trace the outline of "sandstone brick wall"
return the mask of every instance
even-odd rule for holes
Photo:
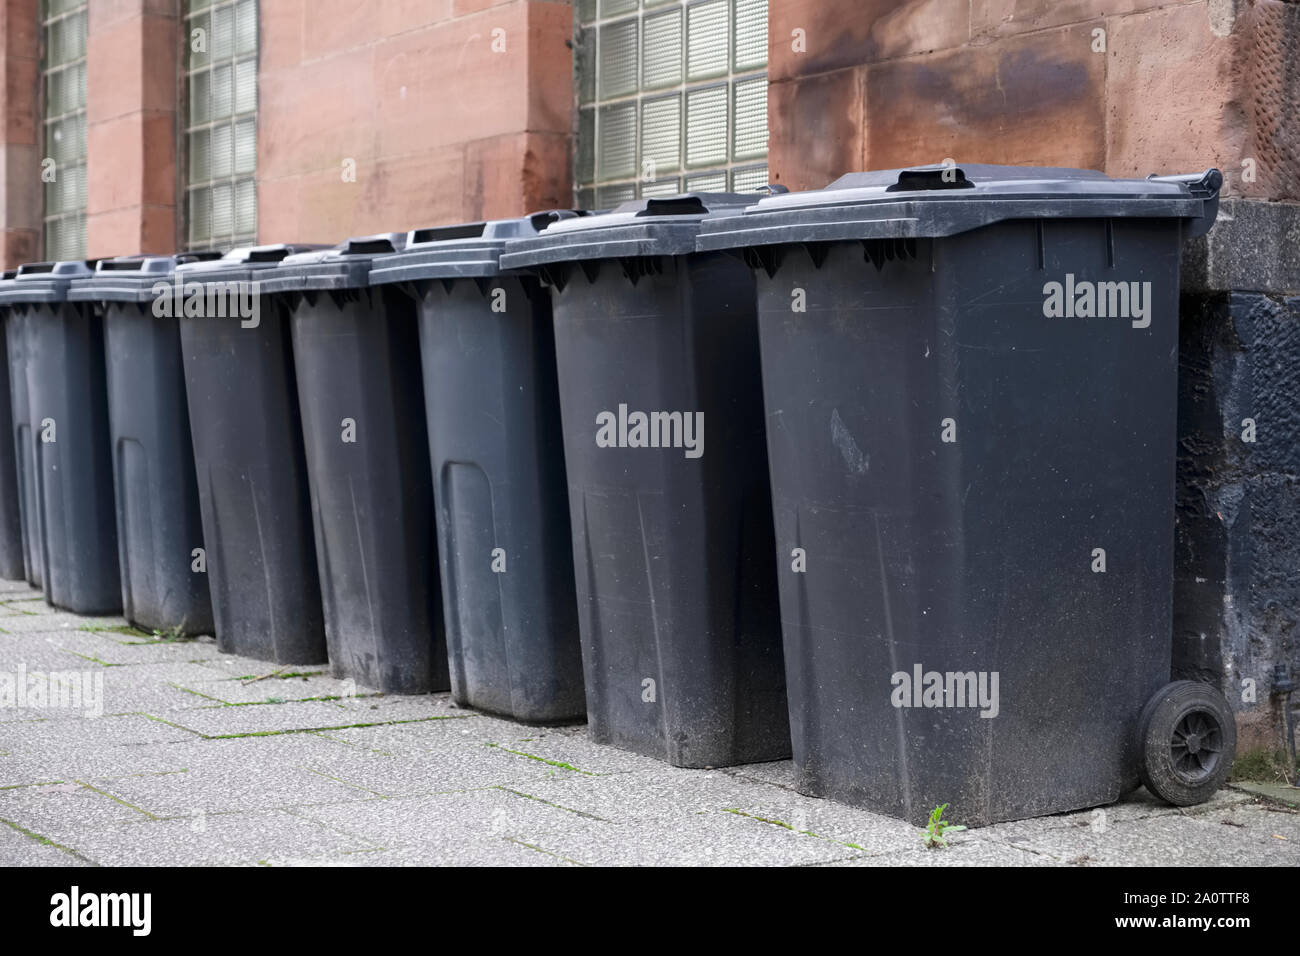
[[[86,57],[87,185],[86,255],[91,258],[145,252],[170,253],[177,246],[177,135],[180,56],[180,0],[105,0],[90,3]]]
[[[770,166],[774,180],[793,188],[819,187],[844,172],[944,160],[1085,166],[1124,176],[1217,166],[1227,174],[1226,195],[1300,201],[1300,144],[1294,106],[1300,99],[1300,3],[1262,0],[770,0]],[[332,241],[349,234],[527,211],[571,202],[572,8],[568,0],[262,0],[259,108],[259,239]],[[89,174],[88,254],[168,249],[177,243],[176,193],[179,0],[99,0],[91,5],[88,69]],[[37,0],[0,0],[0,90],[4,112],[0,196],[0,250],[9,266],[40,255]]]
[[[260,0],[258,182],[259,241],[337,241],[349,235],[496,216],[571,204],[572,8],[568,0]],[[96,257],[137,252],[171,252],[180,245],[179,182],[181,0],[95,0],[90,4],[87,55],[87,256]],[[42,214],[38,0],[0,0],[0,252],[6,268],[41,258]]]
[[[556,0],[412,0],[368,4],[347,0],[262,0],[258,175],[260,240],[335,241],[348,235],[481,218],[516,215],[532,209],[571,205],[572,7]],[[344,162],[355,162],[355,182],[344,181]]]
[[[772,0],[769,34],[769,161],[774,179],[794,189],[819,187],[846,171],[943,161],[1079,166],[1127,176],[1194,171],[1214,164],[1226,172],[1226,195],[1300,200],[1300,140],[1295,113],[1300,97],[1300,3],[1271,0]]]
[[[40,124],[37,112],[38,56],[38,0],[0,0],[0,113],[2,117],[0,151],[0,253],[5,269],[39,258],[41,247],[42,194],[40,184]]]
[[[770,0],[770,166],[774,180],[793,188],[819,187],[844,172],[945,160],[1085,166],[1122,176],[1220,166],[1227,176],[1226,195],[1300,201],[1300,141],[1295,115],[1300,96],[1300,2],[1262,0]],[[334,240],[348,235],[570,204],[573,106],[570,0],[261,0],[258,178],[260,240]],[[177,244],[176,194],[179,0],[97,0],[91,5],[87,118],[89,123],[88,254],[167,249]],[[0,252],[9,266],[40,255],[37,1],[0,0],[0,96],[5,118],[0,146]]]

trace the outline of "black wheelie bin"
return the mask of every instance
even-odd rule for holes
[[[536,237],[508,242],[501,267],[536,269],[551,289],[577,598],[591,738],[690,768],[783,759],[790,748],[780,641],[752,274],[730,254],[694,253],[700,221],[752,201],[752,195],[691,194],[626,202],[610,213],[554,221]]]
[[[74,281],[68,291],[68,301],[90,303],[102,312],[104,327],[108,400],[124,616],[134,624],[151,630],[187,634],[211,633],[213,625],[208,583],[202,560],[202,529],[180,344],[179,315],[184,299],[177,295],[174,274],[176,264],[220,258],[217,252],[164,256],[140,255],[98,260],[93,276]]]
[[[1225,779],[1236,733],[1225,700],[1209,686],[1170,684],[1180,249],[1185,238],[1207,231],[1215,219],[1220,173],[1119,181],[1088,170],[949,165],[847,175],[823,190],[765,198],[739,215],[704,223],[699,248],[740,252],[757,274],[767,431],[794,753],[799,789],[924,823],[933,808],[946,803],[955,822],[978,825],[1105,804],[1143,781],[1158,795],[1182,804],[1205,798]]]
[[[585,705],[574,586],[550,296],[530,273],[502,273],[497,260],[507,240],[534,235],[551,222],[577,215],[567,210],[511,219],[413,230],[403,252],[376,260],[370,274],[371,285],[394,283],[416,297],[419,327],[452,692],[456,702],[528,722],[549,722],[583,716]]]
[[[21,265],[12,283],[0,290],[0,304],[10,306],[10,329],[26,378],[28,436],[19,435],[18,458],[31,452],[34,501],[25,522],[29,547],[34,544],[47,603],[82,614],[113,614],[122,610],[106,390],[103,321],[88,304],[67,301],[69,283],[92,274],[94,262],[64,261]],[[18,374],[17,364],[11,363],[11,374]]]
[[[262,292],[258,281],[290,254],[319,246],[270,245],[235,249],[220,259],[179,264],[175,273],[181,304],[181,346],[203,530],[203,559],[208,575],[218,647],[223,651],[282,664],[325,663],[326,649],[289,321],[281,301]]]
[[[25,540],[23,534],[21,497],[23,488],[16,455],[16,441],[0,441],[0,578],[18,581],[27,579]],[[5,339],[5,345],[0,350],[0,359],[4,360],[0,368],[0,422],[7,423],[14,435],[13,394],[11,383],[12,364],[8,349],[8,309],[0,301],[0,333]],[[16,270],[6,270],[0,277],[0,293],[9,286],[16,274]],[[22,402],[26,408],[25,379],[24,374]]]
[[[42,573],[40,515],[37,494],[35,436],[32,431],[27,372],[28,343],[33,316],[28,309],[8,308],[7,298],[13,277],[0,281],[0,305],[5,309],[6,346],[11,400],[11,415],[15,468],[17,473],[21,545],[25,579],[36,588],[42,588]]]
[[[405,233],[349,239],[338,247],[289,256],[263,283],[263,290],[283,300],[291,318],[293,348],[331,673],[389,693],[417,694],[448,689],[448,679],[417,325],[413,301],[392,286],[372,288],[368,279],[374,257],[403,248]]]

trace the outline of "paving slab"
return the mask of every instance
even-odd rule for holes
[[[722,768],[723,772],[731,776],[771,784],[792,791],[796,791],[794,762],[786,760],[726,768]]]
[[[11,828],[19,828],[31,835],[65,845],[69,833],[150,819],[145,812],[127,805],[90,786],[70,781],[65,783],[0,790],[0,819]]]
[[[1243,782],[1235,785],[1236,790],[1252,796],[1263,797],[1291,808],[1300,808],[1300,787],[1278,782]]]
[[[160,817],[187,817],[199,812],[214,813],[279,808],[351,800],[368,794],[357,788],[295,765],[241,761],[238,770],[187,769],[185,773],[121,778],[99,784],[105,792]]]
[[[536,833],[527,838],[530,844],[587,865],[606,866],[642,865],[659,866],[739,866],[743,865],[774,866],[809,865],[848,858],[853,852],[840,845],[728,813],[712,812],[689,815],[678,819],[636,823],[607,822],[586,820],[552,831]]]
[[[928,848],[921,846],[884,853],[859,855],[818,865],[860,867],[983,867],[996,866],[1041,867],[1064,865],[1054,858],[1015,847],[970,839],[958,842],[956,837],[948,847]]]
[[[505,837],[495,838],[466,838],[441,844],[378,850],[362,850],[332,855],[328,857],[313,856],[301,857],[274,857],[257,861],[261,865],[276,867],[326,866],[349,867],[507,866],[512,867],[560,867],[581,865],[556,855]]]
[[[6,849],[3,860],[6,866],[15,867],[84,867],[88,865],[87,861],[59,847],[45,844],[29,839],[25,845],[11,850]]]
[[[488,789],[424,796],[370,800],[303,808],[293,811],[303,816],[386,847],[443,845],[450,841],[506,837],[525,840],[530,834],[544,832],[589,819],[574,810],[520,796],[502,789]]]
[[[828,801],[797,795],[767,785],[760,793],[753,791],[726,811],[772,826],[783,827],[800,834],[826,840],[845,848],[871,854],[880,854],[896,848],[922,844],[924,830],[904,821]]]
[[[1079,860],[1102,865],[1147,866],[1300,866],[1300,842],[1278,840],[1265,841],[1240,828],[1221,824],[1215,819],[1172,814],[1119,824],[1099,829],[1088,827],[1049,830],[1026,837],[1012,837],[1004,841],[1010,846],[1047,855],[1060,862]]]
[[[375,794],[389,797],[462,791],[498,786],[522,788],[563,776],[568,772],[537,762],[519,760],[498,750],[485,749],[473,741],[449,740],[423,751],[391,754],[334,742],[332,750],[315,753],[303,763],[304,767]]]
[[[1249,796],[1233,790],[1224,790],[1214,795],[1205,803],[1197,806],[1182,808],[1171,806],[1156,798],[1142,787],[1116,802],[1105,806],[1002,823],[985,830],[997,832],[1000,839],[1011,841],[1026,839],[1046,831],[1086,829],[1102,833],[1113,826],[1168,816],[1194,817],[1247,804],[1252,800]]]
[[[80,647],[70,648],[86,654],[105,664],[126,666],[156,663],[177,663],[194,660],[213,659],[219,654],[214,644],[185,641],[168,642],[151,641],[137,638],[129,641],[118,640],[107,633],[70,632],[66,640],[89,641],[84,650]]]
[[[362,719],[386,719],[395,720],[433,716],[451,716],[480,715],[476,710],[458,707],[447,693],[411,696],[381,694],[371,689],[344,681],[337,681],[337,686],[355,689],[356,694],[339,696],[339,706],[358,713]],[[520,725],[511,724],[514,728]]]
[[[12,609],[17,608],[22,613],[6,617],[0,624],[4,634],[17,635],[36,633],[50,634],[57,633],[79,633],[84,620],[68,612],[51,609],[42,603],[24,603],[7,605]]]
[[[61,633],[54,634],[33,631],[18,633],[0,633],[0,670],[12,675],[18,673],[21,669],[30,672],[54,670],[81,669],[99,665],[75,651],[76,641]]]
[[[243,738],[236,740],[211,740],[190,736],[185,741],[120,748],[101,757],[96,751],[42,764],[42,769],[56,777],[70,775],[96,785],[107,781],[192,771],[200,771],[233,776],[239,774],[246,763],[266,764],[299,763],[316,748],[325,746],[324,742],[314,739],[309,735],[287,735],[261,738]],[[10,758],[21,761],[29,758]]]
[[[329,666],[324,663],[305,665],[281,665],[230,654],[221,654],[205,663],[220,676],[244,680],[259,677],[269,678],[273,675],[283,675],[296,673],[329,674]]]
[[[460,711],[445,715],[447,719],[378,724],[364,727],[352,727],[321,732],[322,736],[345,745],[374,750],[391,755],[424,753],[445,748],[466,746],[485,747],[492,739],[501,737],[500,730],[490,725],[486,730],[480,727],[485,720],[491,725],[492,720],[468,711]],[[440,712],[434,711],[431,716],[443,716]]]
[[[626,822],[671,820],[705,812],[716,812],[739,807],[772,807],[788,794],[767,784],[737,779],[705,770],[689,770],[662,766],[655,770],[643,770],[597,776],[587,776],[571,773],[556,775],[529,787],[527,791],[532,796],[582,810],[602,818]]]
[[[656,771],[667,767],[663,762],[647,756],[593,743],[582,726],[574,730],[530,728],[502,721],[476,721],[466,727],[485,744],[512,754],[520,759],[544,761],[551,765],[570,768],[583,775],[619,774],[637,770]]]
[[[1268,802],[1260,801],[1217,810],[1199,817],[1208,823],[1215,823],[1237,829],[1242,839],[1264,846],[1277,848],[1276,840],[1280,840],[1300,849],[1300,812],[1280,813]]]
[[[270,678],[258,680],[246,680],[209,673],[205,679],[184,682],[187,688],[221,702],[233,704],[329,699],[340,700],[352,689],[347,683],[324,675],[316,675],[288,678]],[[429,714],[426,707],[424,715]]]
[[[73,660],[70,665],[38,671],[27,669],[27,683],[39,678],[47,688],[56,673],[66,683],[70,674],[75,676],[75,683],[69,686],[69,693],[60,701],[52,696],[41,706],[20,708],[0,707],[0,724],[18,720],[77,720],[89,717],[145,713],[163,716],[163,712],[217,704],[166,680],[157,668],[182,668],[196,665],[144,664],[137,666],[155,669],[149,674],[131,673],[128,668],[104,667],[82,660]]]
[[[0,786],[26,786],[44,782],[59,782],[72,779],[94,780],[143,773],[171,772],[184,767],[183,758],[188,742],[198,738],[187,736],[186,741],[112,747],[86,750],[70,749],[28,752],[0,756]]]
[[[289,858],[334,855],[372,848],[368,842],[282,811],[227,814],[195,814],[185,819],[150,821],[104,827],[86,828],[65,833],[62,844],[100,866],[169,866],[214,865],[280,856]]]
[[[152,743],[183,741],[195,737],[193,733],[139,714],[133,714],[75,721],[55,720],[38,720],[0,723],[0,748],[14,755],[56,752],[81,753],[100,749]]]
[[[369,717],[341,707],[334,701],[304,701],[269,704],[231,705],[196,708],[168,718],[189,730],[207,737],[227,737],[334,729],[344,729],[368,723],[384,723],[393,720],[437,720],[435,716],[416,718],[386,718],[381,715]]]

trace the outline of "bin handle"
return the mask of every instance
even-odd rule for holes
[[[209,261],[222,258],[223,254],[220,250],[209,249],[207,250],[200,250],[178,253],[175,258],[177,264],[182,264],[200,261]]]
[[[394,242],[388,236],[371,236],[365,237],[351,238],[347,240],[343,250],[344,255],[360,255],[386,253],[392,253],[396,251]]]
[[[534,230],[540,232],[552,223],[563,220],[582,217],[588,215],[587,210],[559,209],[552,209],[540,211],[530,214],[528,218]]]
[[[249,251],[246,258],[246,262],[279,262],[291,254],[291,249],[283,245],[272,245],[274,246],[255,247]]]
[[[96,271],[100,272],[115,271],[134,271],[139,272],[146,258],[145,256],[134,256],[102,260],[96,264]]]
[[[482,237],[486,225],[485,221],[474,222],[445,226],[420,228],[413,231],[410,238],[409,245],[422,244],[437,241],[444,241]]]
[[[1192,196],[1201,199],[1208,199],[1216,197],[1223,183],[1223,176],[1220,170],[1216,168],[1210,168],[1200,173],[1158,176],[1153,174],[1147,177],[1149,181],[1180,183],[1187,186]]]
[[[634,214],[638,217],[649,216],[702,214],[708,212],[707,208],[698,196],[691,194],[685,194],[680,196],[665,198],[646,198],[641,201],[643,208]]]
[[[960,167],[946,165],[900,170],[896,183],[885,188],[885,192],[957,189],[974,188],[975,184],[968,179]]]
[[[46,262],[28,263],[20,265],[17,270],[17,275],[20,276],[35,274],[48,274],[54,271],[55,262],[51,261]]]

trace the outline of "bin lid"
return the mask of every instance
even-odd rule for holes
[[[838,179],[823,189],[769,196],[726,218],[714,218],[701,225],[697,248],[704,250],[791,243],[879,238],[925,238],[951,236],[1009,219],[1143,217],[1188,219],[1189,236],[1205,233],[1215,220],[1222,175],[1216,168],[1193,174],[1117,180],[1097,171],[1062,168],[942,164],[881,171],[852,173]]]
[[[210,283],[237,281],[251,281],[255,278],[261,279],[266,270],[276,268],[287,257],[301,252],[329,248],[323,244],[299,243],[239,247],[231,250],[218,259],[208,259],[176,264],[176,276],[187,281]]]
[[[407,233],[384,233],[375,235],[350,238],[336,246],[297,252],[284,258],[273,272],[260,279],[259,285],[261,292],[274,293],[314,290],[341,290],[367,287],[370,283],[371,264],[379,256],[390,255],[405,248]]]
[[[374,262],[370,275],[371,284],[429,279],[490,277],[501,273],[499,259],[508,241],[534,237],[554,222],[588,216],[586,211],[564,209],[540,211],[521,218],[473,222],[412,230],[408,235],[405,250],[394,255],[381,257]]]
[[[171,282],[177,266],[185,263],[218,260],[223,253],[215,250],[206,250],[164,255],[139,254],[98,260],[91,276],[74,280],[67,291],[68,301],[109,301],[139,303],[147,302],[154,298],[157,282]]]
[[[646,197],[626,202],[609,211],[554,221],[534,237],[509,241],[500,259],[501,269],[522,268],[567,261],[652,256],[678,256],[696,252],[695,240],[702,223],[713,217],[735,214],[755,200],[755,194],[713,193],[687,193],[662,197]]]
[[[93,274],[96,260],[70,260],[66,261],[29,263],[19,266],[12,280],[0,287],[0,304],[9,305],[24,303],[60,303],[66,301],[69,287],[73,280],[87,277]]]

